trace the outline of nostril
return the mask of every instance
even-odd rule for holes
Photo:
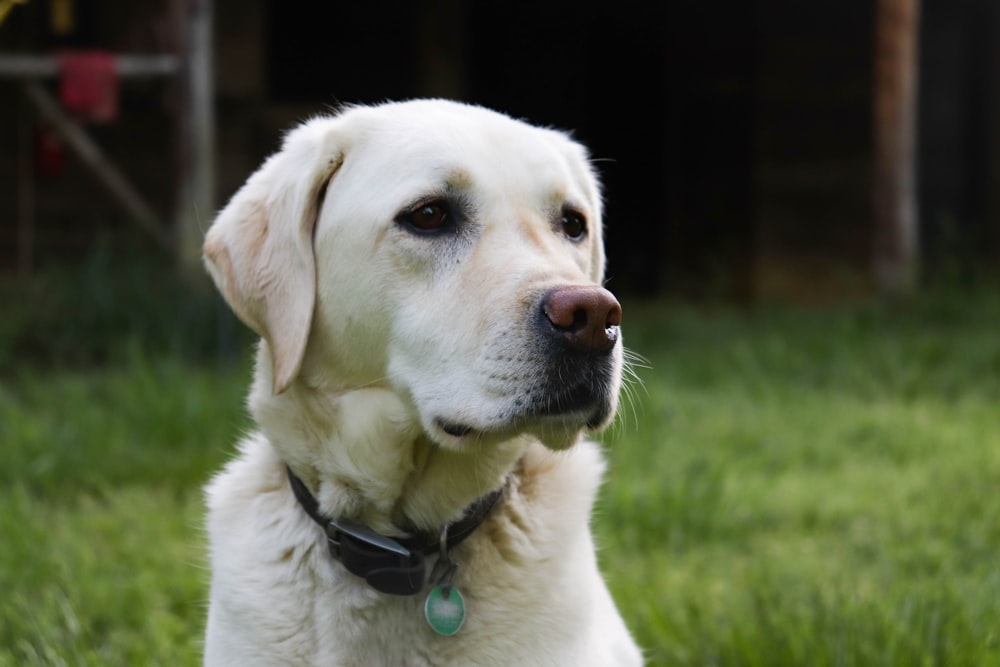
[[[577,331],[585,328],[588,324],[588,313],[586,309],[582,308],[569,309],[567,308],[558,309],[553,307],[543,306],[543,310],[547,318],[557,329],[569,331]]]
[[[579,308],[573,312],[573,321],[569,329],[576,331],[585,328],[588,324],[589,320],[587,311],[583,308]]]

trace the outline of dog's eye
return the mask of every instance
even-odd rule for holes
[[[583,215],[573,210],[564,210],[561,219],[562,230],[571,240],[578,241],[583,239],[587,232],[587,228],[586,221]]]
[[[414,230],[424,232],[431,232],[443,230],[452,224],[451,217],[447,205],[443,202],[431,202],[422,204],[411,211],[400,216],[399,220]]]

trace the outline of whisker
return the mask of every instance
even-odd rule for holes
[[[638,372],[638,368],[650,369],[651,365],[648,360],[639,354],[626,348],[623,352],[622,381],[620,393],[622,406],[626,406],[627,412],[620,410],[619,415],[630,412],[634,429],[639,427],[639,411],[640,403],[638,399],[637,388],[640,388],[649,395],[642,378]],[[615,420],[613,427],[616,435],[621,436],[628,429],[627,417]]]

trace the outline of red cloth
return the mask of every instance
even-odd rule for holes
[[[118,118],[118,94],[119,86],[116,60],[113,54],[101,51],[62,52],[58,57],[60,69],[59,95],[62,106],[81,121],[97,123],[110,123]]]

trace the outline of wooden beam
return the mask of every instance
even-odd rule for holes
[[[59,105],[37,81],[27,81],[24,87],[26,95],[40,113],[66,141],[93,172],[109,192],[130,215],[131,219],[162,247],[168,251],[172,249],[172,243],[169,235],[160,222],[159,218],[129,181],[105,155],[100,148],[80,126],[61,109]]]
[[[181,68],[178,57],[169,54],[157,55],[136,55],[122,54],[115,56],[116,74],[124,78],[150,78],[171,76],[177,74]],[[29,79],[58,76],[60,69],[58,57],[15,54],[0,55],[0,77],[9,78],[24,78]]]
[[[873,278],[880,293],[891,296],[910,293],[916,288],[919,275],[919,235],[916,193],[916,117],[919,16],[919,0],[877,0],[874,93],[873,228]]]
[[[185,103],[181,112],[180,184],[175,222],[178,256],[181,272],[190,277],[205,275],[201,266],[201,250],[204,233],[215,215],[215,152],[214,85],[212,47],[213,13],[212,0],[188,0],[184,3],[186,10],[184,88]]]

